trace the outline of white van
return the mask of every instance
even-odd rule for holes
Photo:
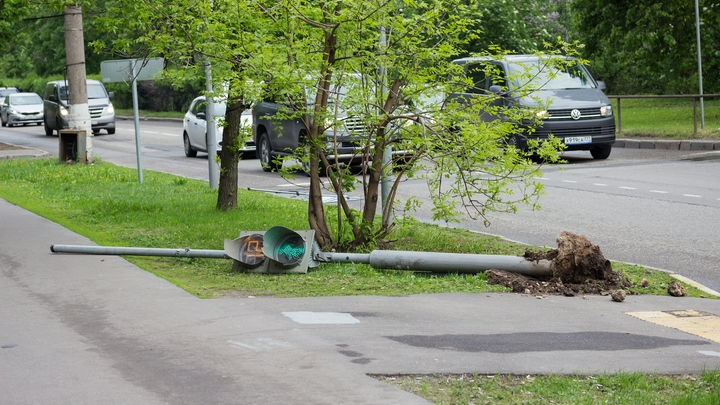
[[[58,80],[47,83],[43,96],[44,122],[45,132],[47,136],[53,135],[53,130],[57,131],[68,128],[68,105],[67,80]],[[88,102],[92,131],[95,134],[104,129],[109,134],[115,134],[115,115],[114,108],[110,100],[115,95],[112,92],[108,93],[103,85],[100,81],[88,79],[86,83],[87,87]]]

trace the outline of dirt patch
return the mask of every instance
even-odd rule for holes
[[[539,295],[543,294],[573,296],[580,294],[606,294],[614,290],[629,287],[631,282],[622,279],[621,275],[617,272],[613,271],[609,260],[605,259],[599,247],[593,244],[586,237],[568,232],[562,232],[557,238],[558,248],[550,251],[533,252],[527,251],[524,256],[529,261],[547,260],[551,261],[552,276],[543,279],[530,277],[517,273],[500,270],[486,270],[489,284],[502,285],[511,288],[513,292],[527,294]]]

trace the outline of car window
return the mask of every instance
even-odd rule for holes
[[[533,63],[515,63],[510,65],[510,68],[513,73],[515,86],[519,87],[525,85],[529,85],[531,89],[556,90],[584,88],[595,88],[595,84],[583,66],[576,63],[569,63],[563,66],[557,65],[553,66],[541,60]]]
[[[196,115],[201,112],[204,113],[206,112],[206,108],[207,104],[205,100],[199,100],[193,107],[191,111],[192,115]]]
[[[3,98],[10,94],[17,93],[18,93],[18,90],[13,88],[8,88],[4,89],[0,89],[0,97],[4,97]]]
[[[87,84],[87,95],[88,99],[95,99],[106,98],[108,97],[103,86],[100,84]],[[63,100],[67,100],[67,87],[63,86],[58,88],[59,92],[59,99]]]
[[[473,85],[468,89],[467,93],[485,93],[485,90],[487,90],[486,81],[487,83],[486,68],[487,66],[483,64],[473,64],[468,66],[466,76],[472,81]]]
[[[87,93],[88,99],[95,99],[106,98],[108,97],[103,86],[100,84],[88,84],[87,87]]]
[[[13,105],[33,105],[42,104],[42,101],[40,97],[36,95],[24,95],[22,96],[16,96],[12,97],[8,96],[6,102],[7,104],[8,100]]]

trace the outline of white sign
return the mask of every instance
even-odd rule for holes
[[[158,76],[163,69],[164,65],[164,59],[160,57],[156,58],[144,59],[130,59],[101,61],[101,76],[103,82],[131,82],[133,79],[133,68],[136,63],[135,71],[137,72],[135,79],[136,81],[153,80]]]

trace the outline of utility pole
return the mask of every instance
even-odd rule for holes
[[[89,113],[86,80],[82,10],[80,6],[70,5],[65,8],[63,13],[64,17],[66,55],[67,82],[69,111],[68,119],[69,123],[69,128],[73,130],[85,131],[86,141],[86,155],[84,161],[92,162],[92,135],[91,118]]]

